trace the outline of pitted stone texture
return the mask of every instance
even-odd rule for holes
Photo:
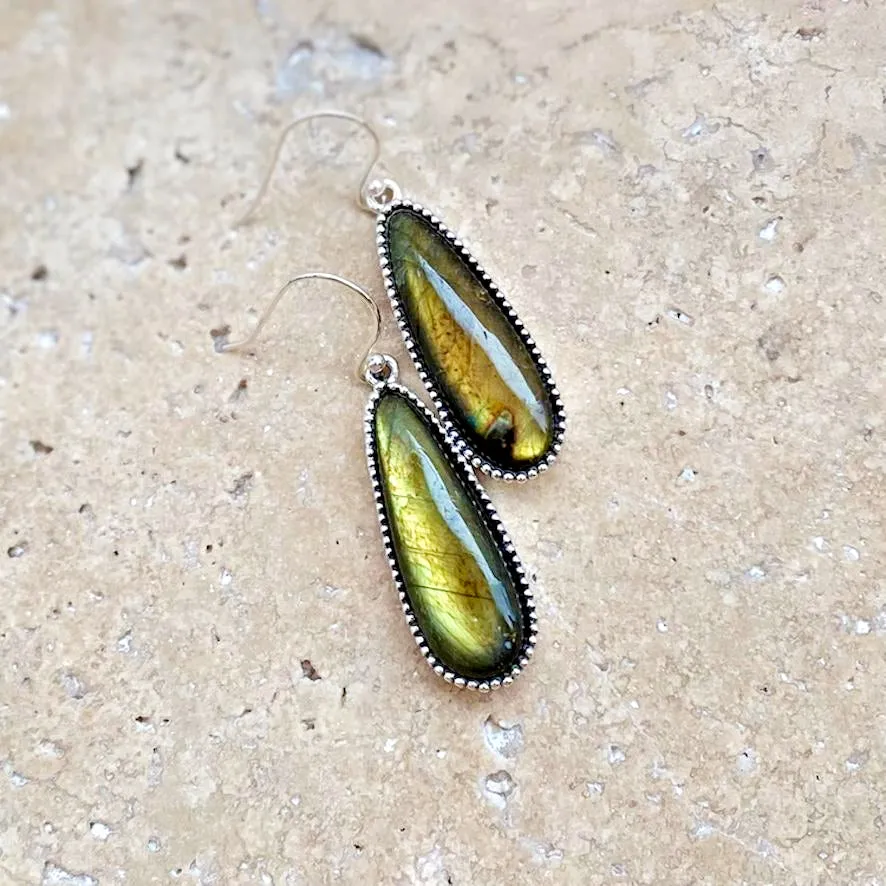
[[[644,0],[640,2],[426,3],[413,25],[399,0],[80,2],[6,3],[0,16],[0,663],[0,882],[34,885],[57,870],[101,883],[332,884],[875,884],[886,869],[882,700],[886,679],[884,317],[883,4],[864,1]],[[370,219],[352,201],[369,143],[344,123],[303,130],[289,145],[267,201],[251,225],[228,232],[253,193],[280,125],[306,110],[333,105],[362,112],[380,126],[387,173],[456,228],[520,313],[551,365],[571,420],[557,467],[529,485],[489,488],[536,585],[541,644],[525,677],[492,697],[457,693],[438,680],[408,646],[379,540],[360,432],[365,393],[352,370],[368,334],[365,307],[345,292],[307,289],[278,313],[251,357],[215,354],[210,330],[241,333],[285,279],[319,266],[382,290]],[[486,717],[523,727],[523,749],[511,760],[491,753],[483,737]],[[385,340],[416,387],[390,318]],[[503,805],[490,802],[488,778],[509,788]],[[752,772],[736,763],[752,748]]]

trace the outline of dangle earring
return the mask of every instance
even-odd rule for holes
[[[318,279],[338,283],[360,296],[374,311],[375,337],[359,367],[359,376],[373,388],[364,417],[365,449],[384,547],[408,625],[425,659],[437,674],[457,686],[486,691],[511,683],[527,664],[536,643],[536,609],[525,573],[495,510],[462,454],[456,450],[439,422],[412,392],[397,383],[398,367],[392,356],[373,352],[381,327],[380,311],[370,295],[358,285],[336,275],[316,272],[297,275],[280,289],[252,333],[242,341],[223,346],[224,351],[241,350],[252,343],[285,293],[302,281]]]
[[[403,198],[400,187],[393,180],[371,178],[382,147],[377,133],[364,119],[345,112],[321,111],[298,118],[282,131],[268,171],[255,199],[238,224],[242,224],[253,214],[266,192],[288,134],[303,123],[320,118],[344,119],[362,127],[374,138],[374,154],[361,183],[358,206],[376,216],[377,246],[382,273],[394,314],[419,375],[435,405],[446,432],[455,438],[455,445],[472,466],[498,479],[525,481],[548,469],[561,448],[566,422],[565,412],[549,368],[519,317],[491,279],[455,234],[421,204]]]

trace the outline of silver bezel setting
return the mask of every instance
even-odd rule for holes
[[[434,404],[446,433],[452,438],[452,445],[467,459],[471,466],[496,479],[522,482],[533,478],[545,471],[553,464],[561,448],[566,426],[566,414],[551,372],[532,337],[528,332],[514,309],[500,291],[495,283],[455,233],[430,211],[414,201],[399,199],[386,204],[377,214],[376,239],[381,269],[394,316],[419,376]],[[554,421],[554,433],[550,449],[527,469],[516,471],[506,465],[496,464],[473,448],[463,427],[457,422],[440,393],[415,340],[393,278],[386,229],[388,215],[399,209],[411,210],[427,220],[463,259],[525,344],[542,380],[549,397]]]
[[[424,658],[436,674],[455,686],[483,692],[488,692],[509,684],[523,671],[533,654],[537,639],[537,620],[533,596],[528,579],[509,536],[488,496],[476,478],[466,457],[454,448],[450,437],[428,407],[408,389],[398,384],[385,384],[375,387],[366,407],[364,425],[366,455],[384,548],[407,624]],[[426,420],[432,435],[452,467],[474,500],[474,504],[483,515],[486,523],[513,579],[520,600],[524,629],[523,645],[509,669],[490,680],[471,679],[444,666],[432,653],[416,620],[410,601],[407,588],[397,561],[378,468],[373,425],[378,404],[383,393],[392,391],[405,398],[415,406]]]

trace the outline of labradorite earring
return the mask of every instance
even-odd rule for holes
[[[381,327],[380,311],[370,295],[355,283],[335,275],[315,272],[298,275],[281,288],[249,337],[240,342],[221,345],[223,351],[241,350],[252,343],[285,293],[303,280],[320,279],[335,282],[357,294],[374,310],[375,338],[360,366],[359,376],[372,387],[364,418],[365,450],[385,550],[409,629],[428,663],[438,675],[457,686],[486,691],[511,683],[527,664],[536,643],[535,607],[527,578],[507,533],[463,453],[456,448],[441,424],[411,391],[397,383],[398,368],[393,356],[373,352]]]
[[[419,374],[455,447],[474,467],[498,479],[526,481],[549,469],[561,447],[566,423],[564,408],[550,371],[528,331],[490,277],[452,231],[420,204],[404,199],[400,188],[392,179],[372,179],[372,173],[380,154],[380,140],[374,129],[360,117],[339,111],[319,111],[297,119],[282,132],[270,167],[256,198],[239,223],[251,216],[266,191],[287,135],[297,126],[320,117],[344,119],[362,126],[374,139],[375,152],[363,178],[357,204],[376,216],[377,245],[381,268],[393,312]]]

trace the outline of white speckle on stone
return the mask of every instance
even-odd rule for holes
[[[75,674],[68,672],[61,674],[60,681],[65,692],[70,698],[77,699],[82,699],[87,693],[87,689],[85,683]]]
[[[785,282],[781,276],[777,275],[771,275],[766,281],[764,285],[764,289],[771,294],[780,294],[785,291],[786,286]]]
[[[7,120],[11,118],[11,109],[9,105],[4,102],[0,102],[0,120]]]
[[[152,853],[156,853],[160,851],[161,847],[161,844],[158,838],[152,837],[148,839],[146,846],[147,850]]]
[[[763,857],[773,857],[778,854],[775,846],[770,842],[762,837],[757,840],[757,853]]]
[[[824,537],[819,536],[812,538],[812,544],[816,551],[823,553],[829,550],[829,545],[827,541]]]
[[[226,587],[230,586],[233,580],[232,573],[228,569],[223,567],[220,574],[220,583],[222,587]]]
[[[523,727],[518,723],[508,725],[498,722],[491,715],[486,718],[483,729],[485,741],[489,749],[494,753],[508,759],[514,759],[522,749],[524,744]]]
[[[112,832],[112,830],[106,823],[99,821],[93,821],[90,825],[90,834],[96,839],[103,842],[107,840]]]
[[[779,680],[782,682],[792,686],[803,692],[809,691],[805,681],[793,678],[785,672],[779,672]]]
[[[536,866],[555,866],[560,864],[563,860],[565,854],[563,850],[549,842],[543,842],[525,837],[520,839],[522,846],[530,852],[532,861]]]
[[[665,313],[672,320],[687,326],[693,326],[695,322],[693,317],[680,309],[671,307],[667,309]]]
[[[149,787],[157,787],[162,783],[164,771],[164,765],[160,749],[155,747],[152,751],[151,758],[148,765],[146,775]],[[151,729],[153,732],[153,725]]]
[[[650,774],[653,779],[657,780],[667,778],[669,777],[669,771],[665,765],[658,760],[654,760],[651,767]]]
[[[691,483],[695,481],[697,477],[697,472],[691,467],[685,466],[678,477],[678,482],[683,483]]]
[[[41,882],[42,886],[98,886],[99,881],[90,875],[84,874],[73,874],[58,866],[48,861],[43,870]]]
[[[65,755],[63,748],[54,741],[47,739],[42,739],[37,746],[37,752],[40,756],[55,758],[60,758]]]
[[[124,654],[130,654],[132,650],[132,630],[128,630],[117,640],[116,647],[117,651]]]
[[[860,558],[860,553],[858,549],[850,545],[844,545],[843,550],[844,560],[851,562],[857,562]]]
[[[447,751],[444,749],[439,749],[435,751],[437,758],[442,759],[444,759],[447,755]]]
[[[398,739],[394,738],[390,738],[385,741],[384,748],[385,753],[392,753],[396,747]]]
[[[767,574],[763,568],[758,565],[753,565],[746,571],[746,575],[749,579],[758,581],[764,579]]]
[[[736,767],[740,775],[748,775],[753,773],[757,768],[757,756],[756,751],[752,748],[746,748],[738,754],[736,762]]]
[[[632,392],[629,388],[625,387],[619,387],[616,392],[618,396],[623,397],[632,396]]]
[[[594,797],[602,795],[605,789],[605,783],[598,781],[586,783],[586,796],[593,798]]]
[[[615,745],[610,745],[607,750],[607,758],[610,765],[614,766],[619,765],[626,760],[626,756],[623,750],[619,747]]]
[[[621,863],[616,863],[611,865],[611,873],[613,877],[620,878],[625,878],[628,876],[627,869],[625,865]]]
[[[845,767],[848,772],[856,772],[864,766],[867,762],[869,755],[867,752],[859,751],[855,751],[845,762]]]
[[[445,866],[443,851],[439,846],[434,846],[431,851],[415,860],[414,867],[417,878],[411,882],[424,883],[441,883],[449,879]]]
[[[301,802],[301,798],[300,795],[293,795],[290,799],[290,803],[295,807],[299,806]]]
[[[656,628],[659,633],[668,633],[669,627],[667,620],[663,618],[659,618],[656,623]]]
[[[672,391],[669,390],[665,392],[664,399],[664,404],[667,410],[673,410],[677,408],[678,402],[677,395]]]
[[[56,347],[59,341],[59,335],[58,331],[49,329],[39,332],[37,336],[37,342],[40,347],[48,350]]]
[[[692,837],[699,840],[708,839],[716,833],[716,829],[708,822],[697,822],[690,833]]]
[[[760,239],[769,242],[774,241],[777,235],[777,229],[781,219],[777,217],[768,221],[766,225],[760,230],[758,235]]]
[[[94,333],[88,330],[81,333],[81,352],[84,357],[92,356],[94,340]]]
[[[683,138],[689,140],[694,140],[718,131],[720,127],[719,123],[709,124],[703,115],[699,115],[692,124],[682,131]]]
[[[857,619],[855,626],[855,633],[858,635],[866,635],[871,633],[871,624],[869,621],[862,619]]]
[[[29,783],[29,779],[25,776],[15,770],[11,762],[7,760],[4,762],[3,767],[4,771],[7,775],[11,784],[17,788],[23,787]]]
[[[500,770],[487,776],[483,782],[483,793],[488,801],[499,809],[503,809],[516,788],[516,784],[510,774],[505,770]]]

